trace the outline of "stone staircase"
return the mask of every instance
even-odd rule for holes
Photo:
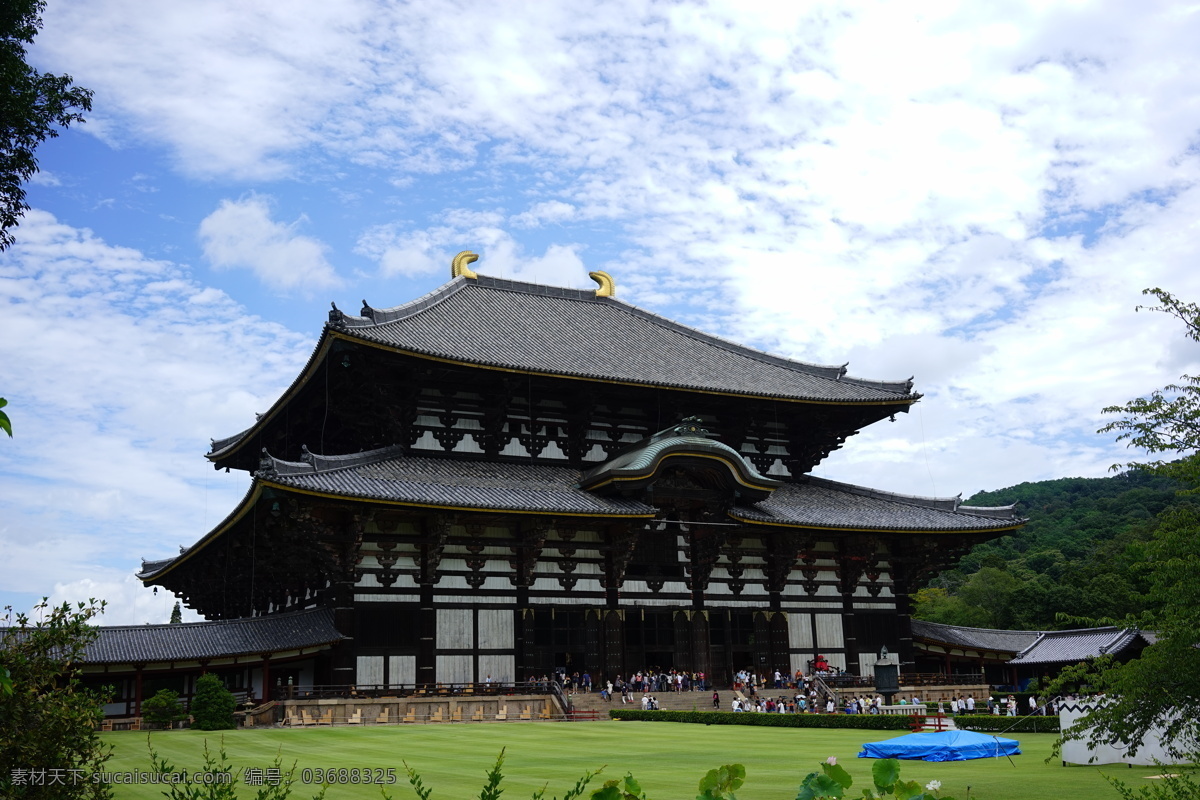
[[[721,698],[721,709],[712,709],[712,691],[694,691],[657,693],[653,695],[659,700],[660,710],[685,711],[728,711],[734,695],[728,690],[718,690]],[[634,704],[622,705],[619,695],[613,697],[611,702],[606,702],[598,692],[588,693],[576,693],[570,697],[575,711],[596,711],[601,718],[606,718],[609,710],[615,708],[640,709],[641,694],[634,693]]]

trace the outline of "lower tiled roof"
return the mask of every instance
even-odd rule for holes
[[[273,465],[257,473],[258,477],[277,484],[297,489],[366,499],[456,508],[611,516],[649,516],[656,512],[653,507],[633,500],[601,497],[577,488],[581,472],[573,469],[521,463],[504,463],[408,456],[390,448],[354,456],[331,458],[313,456],[311,462],[298,463],[273,460]]]
[[[186,661],[317,648],[344,639],[334,626],[332,610],[325,608],[307,610],[253,618],[208,622],[131,626],[98,626],[98,637],[87,647],[83,661],[89,664],[117,664]]]
[[[749,521],[787,525],[832,528],[943,532],[978,531],[1012,528],[1023,523],[1012,507],[978,508],[960,505],[956,498],[925,498],[884,492],[818,478],[810,478],[805,483],[787,484],[777,490],[765,501],[732,509],[731,516]]]

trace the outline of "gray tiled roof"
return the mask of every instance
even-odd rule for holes
[[[1146,643],[1147,639],[1137,629],[1119,629],[1113,626],[1093,629],[1045,632],[1009,663],[1016,665],[1074,663],[1107,654],[1115,654],[1139,643]]]
[[[582,473],[568,468],[407,456],[397,447],[347,456],[325,457],[310,455],[310,462],[287,462],[271,458],[269,468],[256,474],[261,478],[298,489],[361,498],[429,505],[499,510],[631,516],[653,514],[656,508],[634,500],[598,496],[575,487]],[[1011,509],[984,509],[985,514],[975,514],[971,507],[957,506],[956,499],[921,498],[887,493],[812,477],[804,484],[784,484],[766,501],[733,509],[731,515],[741,519],[853,529],[955,531],[1010,527],[1019,522]]]
[[[955,647],[1016,654],[1033,644],[1042,633],[1037,631],[1015,631],[973,628],[949,625],[914,619],[911,622],[912,635],[917,638],[941,643]]]
[[[214,537],[241,515],[262,481],[302,491],[365,500],[448,508],[590,516],[645,517],[658,513],[655,507],[632,499],[600,496],[577,487],[583,474],[575,469],[520,463],[503,463],[407,455],[401,446],[342,456],[324,456],[306,452],[306,461],[289,462],[266,455],[244,500],[203,541]],[[948,532],[1005,529],[1024,522],[1014,514],[1013,507],[977,508],[958,505],[958,498],[925,498],[889,493],[817,478],[807,478],[804,484],[783,483],[766,501],[735,507],[728,514],[736,519],[778,524],[856,530]],[[195,546],[175,557],[144,562],[137,578],[147,582]]]
[[[618,516],[651,515],[654,507],[632,500],[600,497],[575,487],[581,475],[578,470],[529,464],[500,463],[408,456],[398,447],[348,456],[334,457],[310,456],[311,462],[288,462],[271,458],[272,466],[255,474],[260,478],[298,489],[366,499],[460,508]]]
[[[961,531],[1002,529],[1022,523],[1012,506],[993,508],[961,506],[956,498],[927,498],[890,493],[818,478],[809,478],[806,483],[786,484],[765,501],[732,509],[731,516],[745,520],[779,524],[872,530]]]
[[[98,626],[96,639],[87,646],[82,662],[90,664],[116,664],[185,661],[316,648],[344,639],[334,626],[332,610],[322,608],[254,618],[209,622],[129,626]]]
[[[597,298],[593,291],[540,286],[481,275],[477,279],[458,278],[416,301],[391,309],[363,308],[364,317],[343,315],[333,326],[353,336],[425,355],[502,368],[570,376],[749,395],[840,402],[902,402],[914,400],[910,381],[875,381],[846,377],[844,366],[821,366],[782,358],[714,337],[609,297]]]

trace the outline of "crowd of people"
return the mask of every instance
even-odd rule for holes
[[[733,712],[881,714],[884,703],[882,696],[843,696],[840,700],[826,690],[821,680],[839,672],[821,656],[811,661],[809,674],[797,669],[793,675],[777,669],[761,675],[752,669],[742,669],[733,674],[731,682],[734,694],[729,706]],[[708,691],[712,689],[708,676],[701,672],[648,668],[611,679],[603,677],[594,680],[589,671],[569,673],[559,669],[553,677],[569,694],[599,692],[603,700],[638,706],[645,710],[657,710],[660,706],[657,694]],[[1055,698],[1041,704],[1035,696],[1028,696],[1026,710],[1014,695],[986,698],[986,713],[996,715],[1057,714],[1062,698]],[[954,715],[984,713],[983,702],[977,703],[973,695],[967,694],[936,702],[936,711]],[[897,705],[925,706],[929,711],[934,703],[915,695],[895,697],[892,702]],[[712,691],[712,707],[716,709],[723,707],[719,692]],[[543,683],[551,680],[550,676],[530,677],[532,682]]]

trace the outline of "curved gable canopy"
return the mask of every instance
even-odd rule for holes
[[[734,497],[750,502],[763,500],[784,483],[761,474],[734,449],[712,438],[700,425],[700,420],[693,417],[638,443],[612,459],[582,475],[578,487],[591,492],[628,494],[642,491],[659,480],[669,466],[679,466],[686,472],[696,472],[688,466],[699,464],[709,481],[716,480],[730,490]]]

